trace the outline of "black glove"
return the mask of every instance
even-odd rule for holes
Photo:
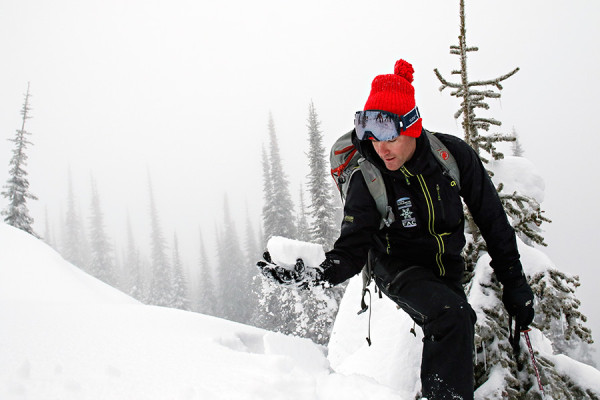
[[[532,290],[524,276],[505,282],[504,284],[502,300],[509,314],[515,318],[517,332],[526,330],[533,320],[534,316],[534,311],[533,307],[534,297]]]
[[[323,283],[323,271],[321,267],[314,268],[309,266],[305,266],[303,260],[300,258],[297,259],[295,265],[290,269],[282,267],[273,262],[268,251],[263,254],[263,260],[258,261],[257,265],[261,270],[263,276],[272,281],[284,286],[302,289],[307,289],[312,286],[316,286]]]

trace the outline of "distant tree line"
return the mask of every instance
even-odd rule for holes
[[[339,230],[339,200],[333,191],[333,182],[329,176],[328,152],[323,145],[323,136],[315,106],[311,101],[308,112],[307,127],[309,173],[306,184],[300,186],[298,207],[294,205],[280,154],[273,117],[269,115],[267,126],[268,150],[263,150],[263,208],[260,227],[252,226],[252,216],[248,213],[244,231],[240,233],[230,213],[228,197],[224,195],[222,213],[214,230],[216,259],[209,256],[203,239],[210,229],[202,223],[198,232],[197,261],[196,265],[186,265],[179,251],[178,236],[175,232],[168,238],[162,225],[151,179],[148,177],[149,230],[143,247],[150,249],[146,255],[141,249],[140,240],[134,233],[129,214],[123,224],[126,239],[124,243],[117,243],[107,230],[100,189],[94,176],[90,176],[90,202],[87,208],[81,206],[69,170],[65,209],[60,210],[58,229],[51,225],[46,211],[44,240],[63,255],[65,259],[93,276],[147,304],[190,310],[272,330],[307,337],[321,344],[327,343],[343,289],[326,292],[318,290],[299,292],[266,284],[258,274],[256,264],[271,237],[279,236],[322,244],[326,251],[331,248]],[[30,103],[31,96],[28,85],[22,110],[22,124],[12,141],[15,145],[10,165],[9,178],[2,194],[10,202],[2,212],[5,222],[38,237],[33,228],[33,220],[27,207],[27,200],[37,199],[29,190],[26,167],[29,132],[25,128],[31,110]]]

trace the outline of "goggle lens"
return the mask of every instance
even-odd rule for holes
[[[396,138],[405,130],[419,120],[420,116],[417,106],[405,115],[399,116],[396,114],[385,111],[376,110],[360,111],[356,112],[354,121],[356,133],[359,140],[366,140],[373,139],[377,141],[388,141]]]

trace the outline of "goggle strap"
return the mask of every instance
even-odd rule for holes
[[[405,114],[401,116],[400,117],[402,126],[402,130],[406,130],[407,129],[415,123],[417,122],[420,117],[419,109],[415,106],[412,110]]]

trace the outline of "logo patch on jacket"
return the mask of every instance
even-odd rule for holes
[[[403,227],[408,228],[417,227],[416,219],[412,210],[412,203],[409,197],[403,197],[396,201],[398,210],[400,215]]]

